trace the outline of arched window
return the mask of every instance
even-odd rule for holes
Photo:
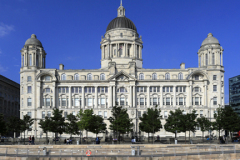
[[[100,76],[100,80],[105,80],[105,74],[102,73]]]
[[[208,54],[206,54],[205,57],[205,64],[208,65]]]
[[[87,76],[87,80],[92,80],[92,74],[88,74]]]
[[[66,74],[62,74],[61,76],[61,80],[66,80]]]
[[[51,92],[50,88],[45,88],[44,93],[50,93]]]
[[[124,93],[122,92],[127,92],[127,90],[123,87],[121,87],[116,91],[119,92]]]
[[[144,75],[145,74],[141,73],[139,75],[139,80],[144,80]]]
[[[157,75],[158,74],[154,73],[152,75],[152,80],[157,80]]]
[[[212,57],[212,64],[215,65],[215,56],[213,52]]]
[[[199,80],[199,75],[195,75],[195,80]]]
[[[30,54],[29,57],[29,65],[32,66],[32,54]]]
[[[167,73],[165,75],[165,80],[170,80],[170,75],[171,74]]]
[[[183,79],[183,74],[181,73],[178,74],[178,79],[181,80]]]
[[[51,77],[49,76],[45,76],[45,81],[50,81],[51,79]]]
[[[79,74],[75,74],[74,76],[74,80],[79,80]]]

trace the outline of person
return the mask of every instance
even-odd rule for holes
[[[70,137],[69,142],[69,144],[72,144],[72,139]]]
[[[67,139],[67,144],[69,144],[69,139]]]
[[[98,144],[100,144],[100,138],[98,136]]]
[[[34,146],[34,140],[35,142],[34,134],[32,137],[32,143]]]
[[[64,144],[66,144],[66,139],[64,139]]]
[[[30,135],[29,140],[29,145],[31,145],[31,144],[32,139]]]
[[[98,144],[99,140],[98,136],[96,139],[96,144]]]

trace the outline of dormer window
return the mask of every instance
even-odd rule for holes
[[[120,15],[122,15],[122,10],[120,10]]]
[[[123,37],[123,33],[120,33],[120,37]]]

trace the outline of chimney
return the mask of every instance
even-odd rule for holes
[[[180,65],[180,69],[185,69],[185,63],[181,63]]]
[[[64,70],[64,65],[63,64],[59,64],[59,70]]]

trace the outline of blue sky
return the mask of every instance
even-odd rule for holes
[[[21,58],[20,51],[27,39],[34,33],[42,43],[44,48],[47,53],[46,64],[47,68],[58,68],[59,64],[63,63],[66,69],[91,69],[100,68],[100,44],[101,36],[105,33],[108,23],[117,16],[117,10],[121,0],[0,0],[0,74],[1,74],[19,83],[20,80],[19,75]],[[225,69],[225,102],[228,103],[228,78],[238,75],[240,66],[239,60],[240,56],[239,52],[240,48],[240,9],[239,11],[240,1],[226,0],[132,0],[123,0],[123,5],[126,10],[126,17],[130,18],[136,26],[139,34],[142,35],[144,44],[143,53],[143,68],[179,68],[181,62],[186,63],[186,67],[198,67],[198,58],[197,53],[202,42],[210,31],[217,38],[224,49],[223,61]]]

